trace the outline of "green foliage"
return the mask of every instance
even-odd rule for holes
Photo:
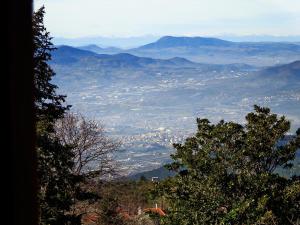
[[[288,168],[294,166],[289,163],[295,158],[295,154],[300,145],[300,135],[298,130],[296,137],[284,145],[277,145],[290,128],[290,123],[283,117],[272,114],[268,108],[262,108],[258,106],[254,106],[255,111],[250,113],[246,117],[246,122],[245,126],[232,122],[221,121],[217,124],[212,124],[206,119],[197,119],[198,130],[195,136],[188,138],[184,144],[175,144],[176,152],[172,157],[174,162],[166,167],[177,172],[177,176],[168,179],[160,185],[159,194],[163,195],[168,201],[169,206],[167,216],[163,220],[164,224],[292,224],[299,219],[300,211],[299,203],[300,199],[299,177],[287,178],[281,177],[273,171],[279,167]]]

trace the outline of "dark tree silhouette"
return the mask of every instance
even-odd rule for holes
[[[33,17],[34,69],[34,92],[35,104],[37,131],[37,137],[38,169],[39,196],[40,208],[40,224],[53,224],[57,225],[68,224],[71,220],[73,224],[80,223],[80,219],[75,216],[67,214],[73,204],[79,178],[74,177],[72,173],[73,161],[73,153],[71,148],[62,144],[57,138],[53,138],[54,126],[56,120],[62,117],[69,107],[64,104],[65,97],[56,93],[57,86],[51,83],[51,79],[55,74],[48,64],[48,62],[51,58],[51,51],[55,49],[51,42],[51,38],[44,25],[43,19],[45,11],[44,6],[34,13]]]
[[[64,105],[65,99],[66,96],[60,95],[56,93],[57,86],[51,83],[51,80],[55,74],[51,67],[48,65],[48,61],[51,60],[51,51],[56,50],[51,41],[52,38],[45,28],[43,20],[46,8],[42,7],[34,13],[33,18],[33,29],[34,65],[34,88],[35,106],[36,114],[38,122],[42,121],[46,123],[51,127],[56,119],[61,118],[69,107],[69,106]]]

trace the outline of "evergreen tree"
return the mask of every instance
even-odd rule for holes
[[[206,119],[197,119],[198,129],[196,135],[187,139],[184,144],[175,144],[176,152],[172,157],[175,161],[166,167],[177,172],[176,176],[167,180],[161,184],[159,191],[168,201],[168,215],[164,219],[164,224],[267,224],[300,224],[300,177],[284,178],[274,172],[277,167],[289,168],[293,166],[291,162],[295,158],[295,154],[300,145],[300,128],[292,140],[285,144],[279,144],[290,128],[290,122],[283,117],[278,118],[277,114],[272,114],[269,109],[255,106],[255,112],[249,113],[246,117],[246,126],[231,122],[220,121],[217,125],[212,124]]]
[[[51,67],[48,65],[48,61],[51,60],[51,51],[56,50],[51,41],[52,38],[45,28],[43,18],[44,18],[45,10],[44,6],[38,10],[34,13],[33,18],[33,40],[34,54],[33,58],[34,62],[34,85],[35,109],[38,123],[43,123],[51,132],[55,119],[62,118],[65,112],[69,107],[64,105],[65,99],[66,96],[60,95],[56,93],[57,86],[51,83],[52,78],[55,74]]]
[[[73,165],[73,154],[70,147],[62,145],[59,140],[53,137],[54,128],[54,124],[56,120],[62,117],[69,106],[64,105],[65,97],[56,93],[57,86],[51,83],[51,79],[55,74],[47,62],[51,59],[51,51],[55,49],[51,42],[51,38],[44,25],[43,19],[45,11],[44,6],[34,13],[33,18],[34,68],[34,91],[36,116],[37,136],[38,170],[40,212],[40,223],[47,225],[53,224],[57,225],[70,224],[80,224],[80,219],[72,215],[67,213],[74,202],[75,192],[79,179],[71,173]]]

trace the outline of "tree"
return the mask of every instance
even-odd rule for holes
[[[34,64],[34,85],[35,109],[38,123],[43,123],[43,125],[51,131],[55,120],[62,117],[66,111],[71,107],[64,104],[66,96],[62,95],[58,95],[56,92],[57,86],[51,83],[52,78],[55,74],[51,67],[48,65],[48,61],[51,60],[51,52],[56,49],[51,42],[52,38],[45,28],[43,18],[44,18],[45,10],[44,6],[38,10],[34,13],[33,18],[33,40],[34,54],[33,58]]]
[[[120,207],[118,203],[117,197],[107,197],[109,198],[105,198],[101,201],[100,210],[100,216],[97,222],[97,224],[102,225],[126,225],[126,223],[125,219],[122,215],[120,211]]]
[[[220,121],[217,125],[212,124],[206,119],[197,119],[198,130],[194,137],[187,138],[184,144],[174,144],[176,151],[172,156],[174,161],[166,167],[177,172],[177,176],[168,179],[161,184],[159,191],[168,201],[169,209],[164,220],[164,224],[300,224],[300,178],[296,176],[291,178],[283,178],[274,172],[277,167],[288,168],[293,166],[291,162],[295,158],[295,154],[300,145],[300,128],[292,140],[283,145],[278,144],[290,129],[290,123],[284,116],[279,117],[275,114],[270,113],[270,109],[254,106],[255,111],[250,113],[246,117],[246,124],[242,125],[232,122]]]
[[[111,175],[116,173],[116,163],[111,156],[118,150],[120,143],[108,137],[105,132],[104,126],[92,120],[88,120],[81,115],[77,115],[73,113],[66,113],[64,117],[58,120],[55,125],[55,137],[60,140],[63,145],[67,146],[71,146],[74,158],[73,159],[74,164],[72,170],[75,175],[84,175],[88,177],[102,177],[109,174]]]
[[[51,52],[55,49],[51,42],[51,37],[44,26],[43,19],[45,11],[44,6],[33,14],[33,21],[34,71],[34,89],[37,135],[36,145],[38,156],[38,176],[39,190],[40,212],[40,224],[50,225],[55,224],[61,225],[70,223],[75,224],[80,224],[80,219],[67,214],[74,201],[75,189],[80,179],[72,174],[73,162],[73,153],[68,145],[62,145],[58,139],[53,137],[54,128],[54,124],[57,119],[61,118],[69,107],[64,104],[65,100],[65,96],[56,94],[57,86],[51,83],[51,79],[55,74],[47,62],[51,59]]]
[[[71,207],[74,203],[75,188],[77,183],[75,178],[70,171],[73,165],[71,149],[68,148],[60,144],[59,140],[54,140],[45,135],[39,135],[37,140],[38,160],[38,175],[40,188],[39,192],[40,210],[40,224],[67,224],[72,220],[77,219],[66,214],[66,213],[70,211]]]

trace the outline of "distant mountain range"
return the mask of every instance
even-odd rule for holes
[[[93,37],[87,37],[71,38],[55,37],[52,42],[56,45],[69,45],[78,47],[80,46],[84,46],[92,44],[96,44],[100,47],[106,48],[108,47],[127,48],[131,48],[140,46],[157,40],[161,37],[153,35],[152,35],[143,35],[145,36],[127,37],[103,37],[99,36]]]
[[[125,49],[141,46],[156,41],[163,36],[149,35],[143,35],[145,36],[127,37],[100,37],[102,36],[94,37],[86,37],[72,38],[54,37],[53,41],[55,45],[69,45],[78,47],[79,46],[83,46],[92,44],[96,44],[100,47],[106,48],[112,46],[120,48],[127,48]],[[244,42],[288,42],[293,43],[300,42],[300,36],[282,36],[260,35],[249,35],[245,36],[229,35],[222,35],[217,37],[227,41]]]
[[[260,66],[269,66],[275,63],[287,63],[298,60],[300,57],[300,45],[291,43],[275,42],[232,42],[214,38],[192,37],[178,37],[166,36],[157,41],[134,49],[128,50],[128,52],[139,56],[144,56],[158,58],[168,58],[181,55],[180,56],[196,62],[208,63],[229,64],[237,62]]]
[[[142,46],[136,49],[163,49],[177,47],[195,48],[208,47],[224,47],[228,48],[232,47],[243,48],[248,50],[248,52],[256,53],[265,51],[270,50],[275,51],[286,50],[290,50],[299,51],[300,47],[296,44],[292,43],[278,42],[233,42],[215,38],[193,37],[180,37],[166,36],[161,38],[155,42],[148,44]],[[247,48],[251,47],[252,49],[247,49]]]
[[[91,64],[104,66],[113,68],[120,67],[131,67],[154,66],[158,67],[169,66],[195,66],[198,64],[182,58],[176,57],[169,59],[156,59],[144,57],[139,57],[128,53],[108,54],[98,54],[90,50],[83,50],[83,48],[77,48],[69,46],[59,46],[57,50],[53,52],[52,59],[53,57],[52,63],[59,64],[68,64],[72,63],[85,62]],[[97,48],[94,46],[89,46],[90,48],[86,47],[87,49],[91,49],[95,50]],[[98,47],[97,50],[103,49]]]
[[[109,48],[103,48],[96,45],[90,45],[78,47],[84,50],[88,50],[100,54],[108,54],[127,53],[142,57],[145,57],[161,59],[167,59],[177,57],[185,58],[191,61],[202,63],[215,64],[232,64],[237,62],[257,66],[270,66],[276,64],[280,64],[289,63],[300,59],[300,46],[298,43],[280,42],[236,42],[228,41],[216,38],[198,37],[181,37],[165,36],[154,42],[143,45],[139,47],[128,49],[123,49],[111,47]]]
[[[62,46],[58,47],[56,51],[53,52],[53,58],[52,63],[59,64],[64,64],[77,63],[81,62],[87,64],[107,67],[110,68],[133,67],[131,68],[140,67],[193,67],[193,68],[197,67],[206,68],[206,70],[210,70],[215,69],[219,70],[219,68],[235,69],[237,68],[252,69],[255,67],[245,64],[241,64],[239,63],[226,65],[208,64],[199,63],[193,62],[184,58],[179,57],[175,57],[168,59],[157,59],[146,57],[139,57],[128,53],[108,54],[99,54],[95,53],[96,50],[101,51],[102,48],[91,45],[93,46],[83,47],[77,48],[69,46]],[[89,50],[82,50],[84,49],[91,49]]]

